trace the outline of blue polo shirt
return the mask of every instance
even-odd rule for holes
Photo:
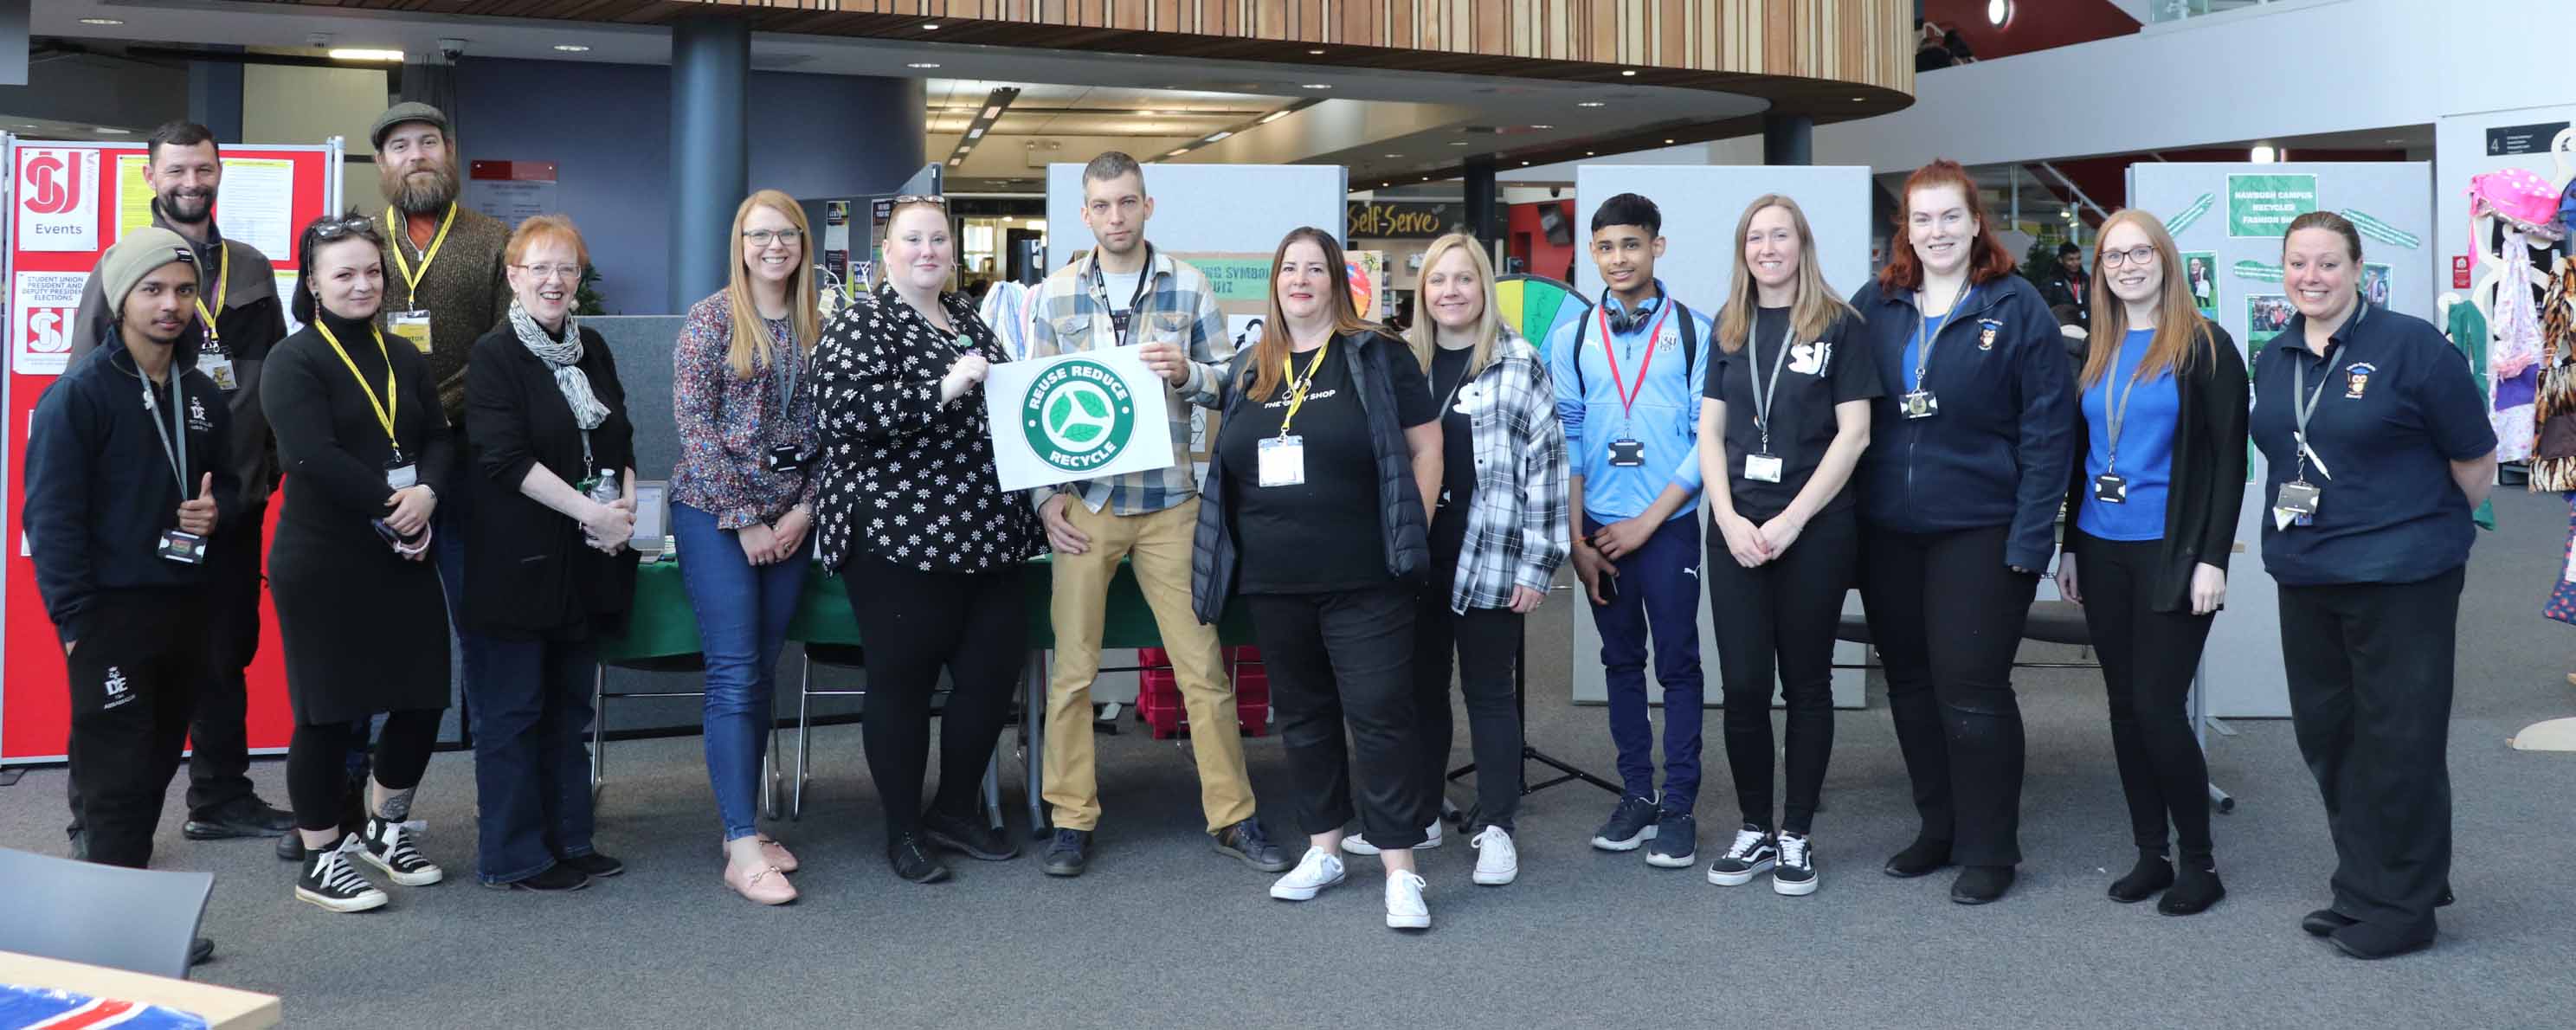
[[[2266,570],[2283,586],[2421,582],[2464,564],[2474,537],[2471,507],[2451,477],[2450,462],[2477,459],[2498,445],[2465,356],[2424,320],[2363,304],[2336,330],[2322,356],[2304,346],[2304,316],[2296,316],[2255,361],[2251,436],[2269,465],[2259,507]],[[2305,523],[2279,529],[2271,512],[2282,484],[2296,477],[2294,391],[2300,371],[2316,400],[2306,436],[2325,468],[2310,461],[2305,479],[2323,490],[2316,514]]]
[[[1679,486],[1691,496],[1670,518],[1684,518],[1696,511],[1702,484],[1696,445],[1698,409],[1713,332],[1712,320],[1684,302],[1669,317],[1661,308],[1670,301],[1658,279],[1656,297],[1642,304],[1635,329],[1605,335],[1601,311],[1588,312],[1581,322],[1562,326],[1548,338],[1548,354],[1557,410],[1567,440],[1569,474],[1584,477],[1583,508],[1588,518],[1605,524],[1643,514],[1668,486]],[[1642,445],[1643,464],[1623,467],[1610,464],[1611,443],[1632,438]],[[1685,354],[1682,319],[1692,322],[1698,343],[1695,354]],[[1633,403],[1623,402],[1622,391],[1633,391]]]

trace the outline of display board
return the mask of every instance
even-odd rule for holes
[[[2234,337],[2250,362],[2285,327],[2292,313],[2281,282],[2281,230],[2297,213],[2323,209],[2343,213],[2363,231],[2365,292],[2392,311],[2434,319],[2434,275],[2443,260],[2434,240],[2430,164],[2397,162],[2237,164],[2141,162],[2130,167],[2128,189],[2132,205],[2161,217],[2189,263],[2196,254],[2212,263],[2215,320]],[[2254,452],[2236,539],[2243,549],[2230,563],[2227,607],[2213,625],[2207,648],[2207,713],[2217,717],[2287,717],[2290,709],[2280,646],[2276,588],[2261,562],[2258,518],[2269,508],[2259,496],[2266,465]]]
[[[1589,254],[1589,225],[1594,211],[1610,196],[1632,191],[1654,201],[1660,210],[1667,247],[1655,270],[1669,291],[1694,309],[1714,316],[1724,303],[1740,248],[1732,238],[1745,206],[1763,194],[1784,194],[1797,202],[1814,231],[1819,264],[1831,288],[1847,298],[1869,274],[1871,191],[1868,168],[1853,166],[1648,166],[1582,165],[1577,170],[1574,229],[1577,293],[1596,299],[1603,285]],[[1599,635],[1588,609],[1571,618],[1573,699],[1590,704],[1606,701]],[[1838,666],[1832,682],[1833,704],[1840,708],[1859,708],[1865,704],[1864,646],[1838,642],[1833,660]],[[1714,640],[1715,607],[1704,602],[1700,608],[1701,661],[1705,680],[1704,705],[1721,706],[1720,659]],[[1648,699],[1660,704],[1661,691],[1648,674]]]
[[[32,414],[43,391],[66,367],[77,300],[99,255],[130,230],[150,223],[150,192],[142,176],[147,151],[143,145],[25,141],[0,135],[11,186],[6,218],[10,348],[0,404],[7,412],[5,511],[0,511],[0,534],[15,544],[0,565],[0,733],[0,764],[60,760],[68,738],[69,704],[61,646],[36,587],[28,545],[16,523],[25,501],[22,472]],[[291,296],[295,285],[294,234],[306,222],[340,206],[341,147],[336,139],[319,146],[225,146],[216,221],[228,237],[255,246],[272,259],[280,297]],[[248,740],[255,751],[284,748],[291,731],[274,616],[263,587],[260,649],[249,675]],[[271,529],[280,506],[270,504]]]

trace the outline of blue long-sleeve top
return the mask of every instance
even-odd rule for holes
[[[1681,487],[1691,498],[1669,517],[1682,519],[1695,513],[1703,484],[1697,454],[1698,411],[1714,323],[1695,308],[1670,298],[1658,279],[1655,297],[1639,306],[1644,315],[1629,333],[1609,333],[1597,308],[1581,322],[1560,327],[1549,337],[1548,357],[1558,416],[1565,432],[1570,473],[1583,479],[1582,509],[1587,517],[1602,524],[1644,514],[1667,487]],[[1611,442],[1631,438],[1642,444],[1643,464],[1621,468],[1610,463]],[[1696,349],[1683,346],[1685,320],[1698,340]],[[1633,404],[1623,403],[1621,393],[1634,390]],[[1668,303],[1679,309],[1669,314],[1661,309]]]

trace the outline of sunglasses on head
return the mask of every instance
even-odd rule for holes
[[[373,220],[353,212],[342,217],[318,219],[311,228],[317,242],[332,242],[346,236],[355,235],[380,243],[382,238],[375,230]]]
[[[947,201],[944,195],[930,194],[909,194],[896,196],[891,203],[894,207],[918,203],[930,204],[943,207],[947,207]]]

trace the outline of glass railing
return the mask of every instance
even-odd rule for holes
[[[2188,18],[2229,12],[2263,5],[2277,0],[2150,0],[2149,14],[2151,24],[2179,21]]]

